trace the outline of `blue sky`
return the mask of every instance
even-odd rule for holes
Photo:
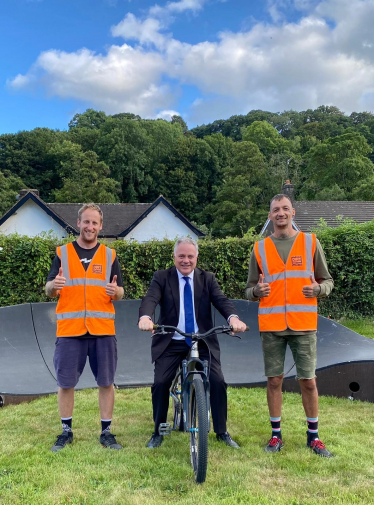
[[[256,109],[279,111],[290,109],[302,110],[332,103],[347,113],[364,110],[374,111],[374,0],[179,0],[157,3],[145,0],[2,0],[0,23],[1,60],[0,73],[0,134],[42,127],[65,129],[73,115],[90,107],[109,113],[134,112],[145,118],[163,117],[167,119],[174,113],[182,115],[190,127]]]

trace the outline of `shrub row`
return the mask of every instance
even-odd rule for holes
[[[374,315],[374,271],[373,267],[374,249],[374,221],[358,225],[345,221],[339,228],[322,227],[317,230],[317,235],[324,249],[330,271],[335,281],[335,288],[330,297],[320,302],[320,313],[335,318],[343,316],[356,317]],[[32,238],[16,235],[8,236],[0,235],[0,306],[32,302],[49,301],[44,292],[45,281],[59,241],[51,236]],[[249,258],[256,237],[250,237],[241,239],[231,238],[216,240],[206,240],[199,242],[199,259],[198,264],[201,268],[214,272],[221,287],[229,298],[243,298]],[[109,245],[116,250],[123,274],[125,298],[130,299],[141,298],[145,293],[155,270],[166,268],[173,264],[172,252],[174,243],[170,241],[154,241],[144,244],[133,242],[116,241]]]

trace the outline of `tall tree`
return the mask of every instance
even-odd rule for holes
[[[103,162],[99,162],[96,153],[91,151],[84,152],[77,148],[75,152],[71,151],[71,157],[62,163],[62,170],[65,174],[62,188],[54,191],[54,197],[56,202],[67,203],[79,203],[91,201],[99,203],[115,203],[119,201],[120,186],[118,182],[108,177],[110,172],[108,166]]]
[[[0,170],[4,171],[9,170],[13,174],[21,178],[26,187],[38,189],[42,198],[49,202],[51,190],[60,187],[61,183],[60,173],[56,169],[55,158],[49,153],[53,147],[63,142],[66,137],[67,133],[53,130],[46,128],[37,128],[31,131],[23,131],[16,134],[0,135]]]
[[[108,118],[101,128],[101,134],[96,144],[95,149],[100,159],[110,167],[111,177],[119,182],[121,187],[121,200],[125,202],[138,202],[140,196],[146,194],[151,183],[151,179],[146,175],[146,171],[149,160],[147,153],[150,141],[147,134],[140,121],[136,121],[129,119],[118,119]]]
[[[71,121],[68,123],[69,129],[80,128],[95,129],[99,129],[105,122],[107,118],[106,114],[102,111],[97,111],[93,109],[88,109],[83,113],[79,113],[75,114]]]
[[[354,188],[361,182],[372,177],[374,165],[367,156],[372,151],[366,140],[363,136],[356,132],[354,133],[346,133],[337,137],[331,138],[311,149],[307,156],[307,171],[308,179],[314,181],[316,185],[317,193],[336,184],[343,190],[348,198]],[[308,194],[309,199],[315,199],[316,195]]]
[[[265,160],[257,145],[251,142],[245,141],[239,143],[235,143],[233,147],[233,156],[231,164],[224,169],[223,174],[223,185],[217,190],[216,201],[212,206],[212,213],[215,218],[212,227],[214,235],[223,236],[231,235],[238,236],[243,236],[252,224],[252,220],[256,210],[256,199],[260,192],[260,182],[263,178],[265,174]]]
[[[24,188],[24,184],[20,178],[11,174],[9,171],[1,172],[0,170],[0,217],[11,208],[16,202],[16,197],[20,190]]]
[[[275,128],[266,121],[255,121],[243,131],[243,140],[255,143],[258,147],[260,151],[265,157],[266,159],[270,159],[272,155],[289,151],[289,147],[288,143],[278,132]]]

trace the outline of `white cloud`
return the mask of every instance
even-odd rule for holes
[[[156,118],[160,119],[164,119],[170,121],[173,116],[178,116],[180,115],[177,111],[171,110],[161,110],[156,116]]]
[[[154,18],[148,18],[142,21],[135,17],[132,13],[128,13],[124,19],[118,24],[112,27],[111,30],[112,35],[122,37],[126,40],[137,40],[142,45],[153,44],[157,47],[163,47],[165,37],[160,32],[164,27],[160,21]]]
[[[149,15],[158,17],[166,15],[169,13],[173,13],[177,14],[189,10],[195,13],[202,9],[207,0],[181,0],[177,2],[167,2],[165,6],[161,7],[157,4],[149,9]]]
[[[334,104],[346,112],[374,109],[374,63],[373,58],[374,36],[374,0],[327,0],[316,4],[316,0],[292,0],[293,8],[308,11],[298,22],[288,23],[280,18],[291,0],[272,1],[268,6],[274,6],[273,17],[279,14],[279,20],[271,24],[256,22],[248,29],[239,33],[221,32],[216,42],[202,41],[196,44],[183,43],[165,32],[169,21],[165,13],[175,13],[187,10],[196,11],[203,6],[203,0],[182,0],[168,3],[163,7],[155,6],[151,15],[142,20],[129,13],[121,22],[112,28],[112,35],[135,41],[139,45],[134,48],[126,44],[111,46],[106,55],[96,54],[84,48],[76,52],[47,51],[41,54],[28,73],[15,77],[9,84],[16,89],[26,89],[36,82],[45,87],[50,95],[85,100],[109,113],[127,111],[150,117],[173,112],[175,97],[185,84],[196,86],[201,94],[200,100],[190,105],[189,118],[195,122],[206,122],[215,118],[246,112],[253,108],[278,111],[292,108],[298,110],[317,107],[322,104]],[[168,83],[172,81],[177,83],[172,90]]]
[[[30,71],[26,76],[18,75],[10,84],[15,88],[27,87],[28,83],[37,81],[46,87],[49,96],[58,96],[62,98],[74,98],[90,102],[110,113],[125,111],[135,111],[141,115],[148,116],[153,114],[155,109],[167,108],[173,96],[168,86],[161,82],[161,76],[165,68],[165,62],[161,55],[150,51],[146,52],[139,48],[135,49],[125,44],[121,46],[111,46],[106,56],[96,54],[86,49],[71,53],[53,50],[42,53]]]

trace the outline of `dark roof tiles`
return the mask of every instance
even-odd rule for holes
[[[151,203],[115,203],[111,204],[99,204],[100,207],[103,213],[103,228],[98,236],[116,237],[131,225],[147,210],[154,204]],[[84,204],[76,203],[45,203],[49,208],[77,230],[77,221],[78,211],[82,206]]]
[[[298,227],[303,231],[309,231],[318,225],[320,219],[323,218],[326,223],[329,227],[337,227],[342,223],[337,216],[342,216],[343,219],[351,219],[358,223],[366,222],[374,219],[374,201],[295,201],[294,205],[296,212],[294,220]]]

